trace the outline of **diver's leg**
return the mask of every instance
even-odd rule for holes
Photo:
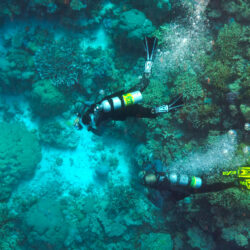
[[[131,117],[146,118],[154,118],[158,115],[155,112],[154,108],[150,108],[142,106],[143,105],[136,104],[132,106],[125,108],[127,109],[126,112],[127,116]]]
[[[155,54],[158,41],[158,39],[154,37],[150,38],[149,37],[145,37],[144,42],[146,53],[147,54],[146,59],[145,66],[142,78],[140,82],[128,90],[128,92],[139,90],[141,93],[146,89],[149,84],[149,79],[151,75],[151,73],[153,62],[154,56]]]
[[[201,188],[197,189],[195,189],[195,193],[201,193],[216,192],[224,190],[230,188],[237,187],[237,185],[235,181],[230,181],[232,182],[222,183],[224,182],[219,183],[215,183],[209,184],[204,183],[204,184]]]

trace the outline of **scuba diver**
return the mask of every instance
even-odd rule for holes
[[[164,196],[166,195],[166,192],[168,192],[168,200],[179,201],[184,199],[192,194],[201,193],[216,192],[224,190],[229,188],[236,187],[241,187],[250,190],[250,166],[246,166],[242,167],[239,167],[238,170],[232,171],[223,171],[221,175],[226,176],[234,175],[238,178],[227,182],[219,182],[210,184],[203,180],[199,177],[191,176],[191,177],[184,174],[180,174],[174,173],[167,174],[165,171],[154,168],[154,167],[149,170],[139,172],[139,177],[142,184],[150,188],[157,190]]]
[[[93,104],[88,108],[81,108],[81,110],[78,114],[74,124],[77,129],[81,129],[85,124],[89,130],[97,134],[98,130],[97,129],[99,125],[103,122],[108,120],[123,121],[128,117],[149,118],[156,118],[160,114],[175,110],[183,105],[182,95],[180,95],[175,98],[168,104],[157,107],[149,108],[138,104],[142,99],[142,94],[149,84],[149,79],[150,77],[157,45],[158,40],[154,37],[151,38],[147,37],[144,40],[144,44],[147,56],[146,59],[144,72],[141,80],[138,84],[126,91],[123,90],[110,95],[106,96],[101,100]]]

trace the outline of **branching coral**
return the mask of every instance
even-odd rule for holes
[[[216,44],[218,51],[218,55],[220,59],[224,62],[229,61],[227,60],[231,61],[233,57],[239,53],[239,49],[240,49],[238,45],[241,37],[242,29],[240,25],[235,22],[230,23],[232,24],[226,25],[225,25],[223,29],[219,32],[218,38]]]
[[[220,61],[212,60],[208,59],[210,60],[206,62],[206,68],[204,72],[204,77],[207,82],[208,88],[210,88],[210,84],[213,90],[218,90],[222,92],[220,93],[225,93],[228,89],[227,85],[229,82],[231,76],[231,72],[230,67],[229,67]]]
[[[197,78],[195,74],[192,74],[188,72],[186,72],[184,73],[179,75],[175,81],[174,84],[175,86],[174,90],[175,94],[183,93],[182,94],[184,99],[188,100],[193,99],[195,99],[203,97],[203,91],[201,86],[199,83]]]
[[[47,44],[36,52],[34,59],[37,70],[40,75],[41,79],[49,79],[56,86],[64,85],[71,86],[79,82],[79,80],[82,74],[87,71],[88,67],[88,59],[84,58],[81,50],[80,49],[79,44],[77,40],[62,39],[58,41],[55,41],[51,44]]]

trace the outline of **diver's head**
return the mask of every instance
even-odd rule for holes
[[[151,173],[146,175],[145,174],[144,181],[145,179],[145,184],[150,186],[155,184],[157,180],[157,178],[155,174]]]
[[[90,115],[87,113],[85,113],[82,117],[82,121],[84,125],[90,125],[91,121]]]
[[[140,171],[138,175],[140,182],[144,184],[145,185],[146,185],[150,186],[155,184],[157,180],[157,176],[153,173],[148,173],[145,171]]]

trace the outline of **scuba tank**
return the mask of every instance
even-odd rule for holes
[[[109,112],[115,110],[117,110],[123,107],[129,106],[135,104],[136,104],[142,100],[142,95],[140,91],[135,91],[131,93],[124,94],[121,96],[112,97],[111,99],[107,99],[102,101],[100,106],[103,111],[105,112]]]
[[[202,185],[202,179],[198,177],[192,176],[191,178],[186,175],[179,175],[174,173],[170,173],[168,177],[170,183],[177,186],[186,186],[197,189],[201,187]]]

